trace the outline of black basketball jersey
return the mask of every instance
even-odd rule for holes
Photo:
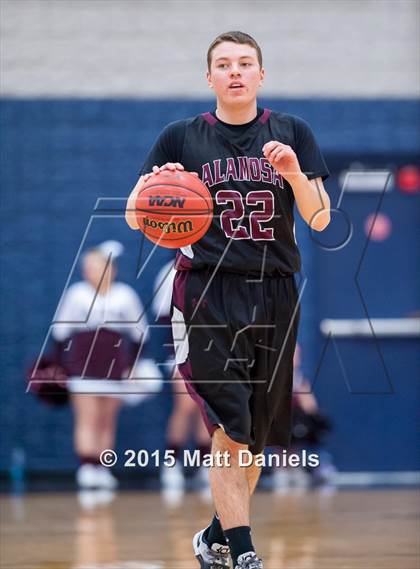
[[[154,165],[160,166],[167,162],[180,162],[186,170],[197,172],[213,197],[214,215],[210,228],[200,240],[191,246],[181,248],[177,256],[176,268],[182,270],[218,267],[222,270],[260,275],[264,274],[293,273],[300,270],[300,257],[294,234],[294,195],[289,183],[276,172],[262,153],[263,145],[273,139],[291,146],[295,151],[302,170],[309,179],[328,176],[328,170],[310,127],[300,118],[259,108],[256,119],[245,125],[229,125],[218,120],[214,113],[207,113],[168,125],[161,134],[150,152],[142,169],[142,173],[151,172]]]

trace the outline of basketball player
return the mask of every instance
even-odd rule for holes
[[[211,468],[210,479],[216,514],[209,526],[194,536],[193,547],[202,569],[228,568],[230,555],[235,569],[261,569],[263,565],[254,548],[251,537],[249,515],[250,499],[261,471],[254,463],[245,468],[241,462],[241,452],[261,453],[266,445],[288,445],[290,432],[293,359],[299,316],[298,297],[294,274],[300,270],[300,257],[294,234],[293,208],[295,203],[303,219],[316,231],[322,231],[330,221],[330,200],[323,186],[328,170],[309,126],[299,118],[257,107],[257,93],[264,80],[261,50],[253,38],[243,32],[229,32],[218,36],[209,47],[207,81],[216,96],[216,110],[173,123],[165,128],[148,155],[139,180],[128,200],[126,218],[130,227],[136,230],[135,199],[145,180],[165,169],[196,171],[213,196],[215,209],[212,224],[203,239],[178,251],[172,302],[172,320],[178,367],[184,378],[189,392],[199,405],[212,438],[212,454],[226,453],[230,460]]]

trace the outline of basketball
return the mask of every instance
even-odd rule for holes
[[[136,217],[140,229],[149,240],[167,248],[179,248],[193,244],[205,235],[211,223],[213,215],[213,203],[211,195],[207,188],[198,177],[188,172],[179,170],[173,171],[164,170],[150,177],[138,194],[136,202]]]

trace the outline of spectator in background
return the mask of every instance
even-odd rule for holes
[[[309,467],[305,468],[306,480],[301,478],[297,469],[287,469],[287,472],[278,470],[275,476],[275,485],[277,489],[282,489],[291,482],[303,487],[309,483],[312,487],[329,486],[333,484],[336,471],[329,453],[324,450],[324,438],[330,432],[332,427],[329,419],[320,409],[318,403],[308,380],[304,377],[301,369],[302,353],[301,346],[297,344],[295,350],[293,362],[294,367],[293,382],[293,405],[292,452],[305,450],[319,455],[320,464],[316,467]]]
[[[173,281],[176,272],[173,267],[174,263],[173,259],[163,266],[156,278],[154,290],[153,310],[157,322],[168,325],[165,344],[168,348],[168,358],[166,364],[172,377],[173,397],[173,407],[169,420],[166,433],[166,449],[174,451],[176,462],[174,468],[162,467],[161,474],[162,489],[166,492],[183,492],[185,487],[185,480],[183,464],[183,452],[191,440],[200,452],[201,457],[205,454],[210,453],[210,438],[202,418],[199,408],[188,394],[183,378],[175,366],[170,313]],[[207,467],[201,467],[197,474],[199,485],[204,494],[209,491],[208,472]]]
[[[147,333],[147,322],[143,314],[143,306],[135,290],[125,283],[115,281],[116,273],[115,258],[122,253],[123,247],[119,242],[106,242],[85,253],[82,258],[83,281],[71,285],[65,293],[59,306],[55,319],[52,333],[57,345],[59,361],[69,376],[68,387],[74,412],[74,445],[80,464],[75,478],[81,489],[99,488],[113,490],[118,482],[108,469],[100,464],[101,451],[114,448],[118,415],[122,401],[118,394],[118,381],[127,376],[136,358]]]

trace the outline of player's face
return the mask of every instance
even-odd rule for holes
[[[207,74],[207,78],[209,86],[214,89],[218,101],[227,105],[238,105],[242,106],[254,102],[257,96],[258,89],[262,84],[264,76],[264,69],[260,68],[256,50],[252,46],[245,44],[238,44],[231,42],[223,42],[215,47],[212,53],[212,57],[210,70]]]

